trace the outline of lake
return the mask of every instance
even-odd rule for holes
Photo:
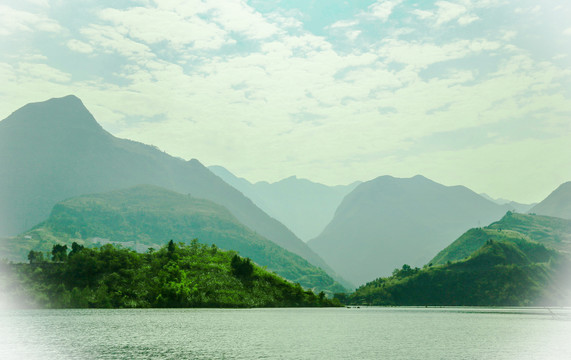
[[[294,309],[215,309],[67,310],[4,310],[0,312],[0,359],[511,359],[571,359],[571,309],[522,308],[398,308],[362,307],[358,308]]]

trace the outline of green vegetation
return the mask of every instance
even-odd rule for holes
[[[449,261],[454,261],[466,258],[490,240],[499,241],[506,241],[520,243],[525,240],[538,242],[550,247],[567,253],[571,253],[571,220],[567,220],[553,217],[521,214],[511,212],[507,212],[505,216],[499,221],[495,222],[484,228],[478,228],[472,229],[465,233],[450,245],[443,250],[434,258],[430,261],[433,265],[444,264]]]
[[[13,244],[12,258],[24,260],[29,250],[45,252],[50,250],[54,244],[60,243],[69,247],[74,242],[87,247],[95,244],[109,242],[122,244],[144,251],[150,247],[158,248],[174,237],[187,244],[197,237],[205,244],[214,244],[222,249],[233,250],[291,281],[300,283],[303,287],[331,293],[345,290],[322,269],[314,266],[301,257],[284,249],[241,224],[227,209],[210,201],[196,198],[153,186],[143,185],[127,189],[101,194],[80,196],[59,203],[55,205],[48,219],[31,230],[8,242],[6,248]]]
[[[391,277],[377,279],[357,289],[356,292],[347,297],[344,302],[351,304],[384,305],[404,305],[473,306],[500,306],[567,305],[571,299],[565,276],[571,268],[571,262],[564,255],[541,244],[521,239],[515,242],[487,240],[483,246],[477,250],[467,259],[436,266],[426,266],[422,269],[414,268],[404,265],[402,269],[394,271]]]
[[[12,293],[24,305],[49,308],[130,308],[169,307],[283,307],[306,306],[337,306],[338,302],[327,299],[323,292],[318,295],[265,270],[254,264],[247,258],[242,258],[232,251],[221,251],[215,245],[209,246],[193,241],[190,245],[176,244],[172,241],[157,251],[151,250],[144,254],[110,245],[91,250],[74,242],[69,253],[66,246],[56,245],[52,248],[51,256],[44,256],[42,252],[30,251],[29,264],[1,264],[3,276],[7,270],[13,273],[11,280],[2,291]]]

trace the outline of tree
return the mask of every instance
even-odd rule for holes
[[[28,259],[30,264],[40,263],[44,261],[44,255],[41,251],[37,251],[31,250],[30,251],[28,254]]]
[[[72,245],[72,249],[68,256],[71,257],[78,253],[85,248],[83,247],[85,246],[79,244],[75,242],[73,242]]]
[[[54,244],[52,250],[52,261],[65,261],[67,258],[67,245]]]
[[[242,258],[235,254],[232,258],[231,263],[232,271],[235,276],[242,278],[248,278],[252,275],[254,267],[249,258]]]

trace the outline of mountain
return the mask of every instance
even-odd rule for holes
[[[449,261],[455,261],[463,259],[467,257],[473,252],[490,240],[503,242],[507,241],[514,242],[528,241],[532,240],[554,249],[561,251],[563,253],[571,255],[571,220],[545,216],[521,214],[509,212],[499,221],[495,222],[484,228],[477,228],[471,229],[465,233],[439,253],[429,262],[434,265],[443,264]]]
[[[529,212],[541,215],[553,216],[566,219],[571,219],[571,181],[561,184],[556,190],[555,190],[545,199],[531,209]]]
[[[141,185],[132,188],[100,194],[85,195],[69,199],[56,204],[47,220],[16,239],[15,244],[22,243],[26,244],[24,251],[25,256],[30,249],[41,251],[50,251],[55,243],[67,244],[70,248],[73,241],[83,245],[91,245],[95,243],[113,243],[137,245],[145,250],[149,247],[159,247],[171,240],[189,243],[196,238],[203,244],[215,244],[224,250],[234,250],[288,279],[308,288],[317,288],[321,290],[339,291],[343,288],[321,269],[314,266],[301,257],[282,248],[241,224],[227,209],[210,201],[196,198],[149,185]]]
[[[532,207],[536,205],[536,203],[530,204],[526,204],[520,203],[506,199],[500,198],[495,199],[484,193],[480,193],[479,196],[480,195],[488,200],[500,205],[508,205],[510,209],[516,212],[521,213],[525,213],[529,211]]]
[[[498,205],[461,186],[444,186],[419,175],[406,179],[383,176],[361,184],[345,197],[337,210],[333,219],[319,236],[307,243],[332,266],[341,276],[355,284],[361,284],[381,276],[390,274],[393,269],[405,263],[414,266],[421,266],[440,250],[453,241],[467,229],[482,224],[486,224],[501,217],[506,211],[506,207]]]
[[[571,293],[568,280],[568,274],[571,269],[571,260],[559,252],[536,242],[521,239],[517,242],[488,240],[466,259],[443,265],[431,266],[420,269],[405,265],[399,270],[395,271],[391,277],[377,279],[361,287],[344,301],[351,304],[424,306],[428,305],[439,306],[568,306],[571,302]]]
[[[328,186],[293,176],[274,183],[260,182],[253,184],[243,178],[239,178],[226,169],[220,166],[210,166],[209,169],[215,174],[249,198],[259,207],[267,213],[285,225],[303,240],[308,240],[317,236],[332,219],[335,211],[344,197],[360,183],[356,182],[349,185]]]
[[[298,284],[293,284],[238,256],[233,252],[226,252],[201,244],[182,245],[171,242],[157,251],[143,254],[127,249],[105,246],[98,249],[84,248],[75,243],[68,255],[65,248],[55,248],[58,258],[54,261],[47,261],[38,253],[30,260],[30,264],[5,264],[0,262],[0,273],[10,272],[9,283],[0,283],[0,293],[18,307],[67,308],[141,308],[158,307],[162,308],[197,307],[284,307],[333,306],[338,303],[327,299],[323,294],[316,296],[312,291],[306,291]]]
[[[266,214],[241,193],[227,184],[196,160],[185,161],[171,156],[151,146],[128,140],[116,138],[102,128],[77,97],[67,96],[24,106],[0,122],[0,236],[13,235],[21,232],[46,219],[54,205],[58,202],[71,197],[120,189],[142,184],[151,184],[212,201],[225,207],[243,224],[279,245],[327,271],[331,271],[327,264],[281,223]]]

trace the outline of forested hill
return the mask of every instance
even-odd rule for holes
[[[517,241],[522,239],[535,241],[568,254],[571,254],[571,220],[545,216],[520,214],[508,211],[502,219],[483,228],[475,228],[468,231],[443,250],[434,258],[429,262],[434,265],[446,263],[448,261],[454,261],[463,259],[482,246],[487,240],[506,241]]]
[[[190,245],[176,244],[172,241],[158,251],[142,254],[108,245],[98,249],[88,249],[74,243],[68,255],[66,246],[57,245],[53,247],[49,262],[41,252],[30,252],[30,264],[0,264],[3,268],[0,274],[6,276],[6,270],[11,272],[10,283],[0,282],[5,288],[0,290],[5,297],[9,294],[19,307],[68,308],[88,308],[209,307],[254,307],[333,306],[334,302],[327,299],[323,293],[317,295],[260,268],[248,259],[237,256],[235,252],[224,252],[213,246],[206,246],[195,241]]]
[[[73,241],[86,246],[110,242],[133,246],[143,251],[150,247],[159,247],[173,238],[188,244],[197,237],[201,243],[216,244],[219,248],[238,251],[240,255],[248,257],[289,280],[300,283],[303,287],[334,292],[343,291],[343,287],[336,282],[323,270],[314,266],[299,256],[284,249],[243,225],[225,208],[212,202],[149,185],[141,185],[136,187],[104,193],[80,196],[56,204],[47,220],[15,239],[10,246],[20,249],[20,256],[24,257],[30,249],[48,252],[56,242],[70,246]]]
[[[467,259],[436,266],[428,266],[422,269],[415,268],[405,265],[399,270],[395,270],[391,277],[377,279],[361,287],[344,301],[351,304],[384,305],[487,306],[569,306],[571,302],[571,290],[569,286],[568,275],[571,270],[571,261],[565,256],[557,251],[538,243],[521,239],[516,242],[487,240],[485,244]]]

